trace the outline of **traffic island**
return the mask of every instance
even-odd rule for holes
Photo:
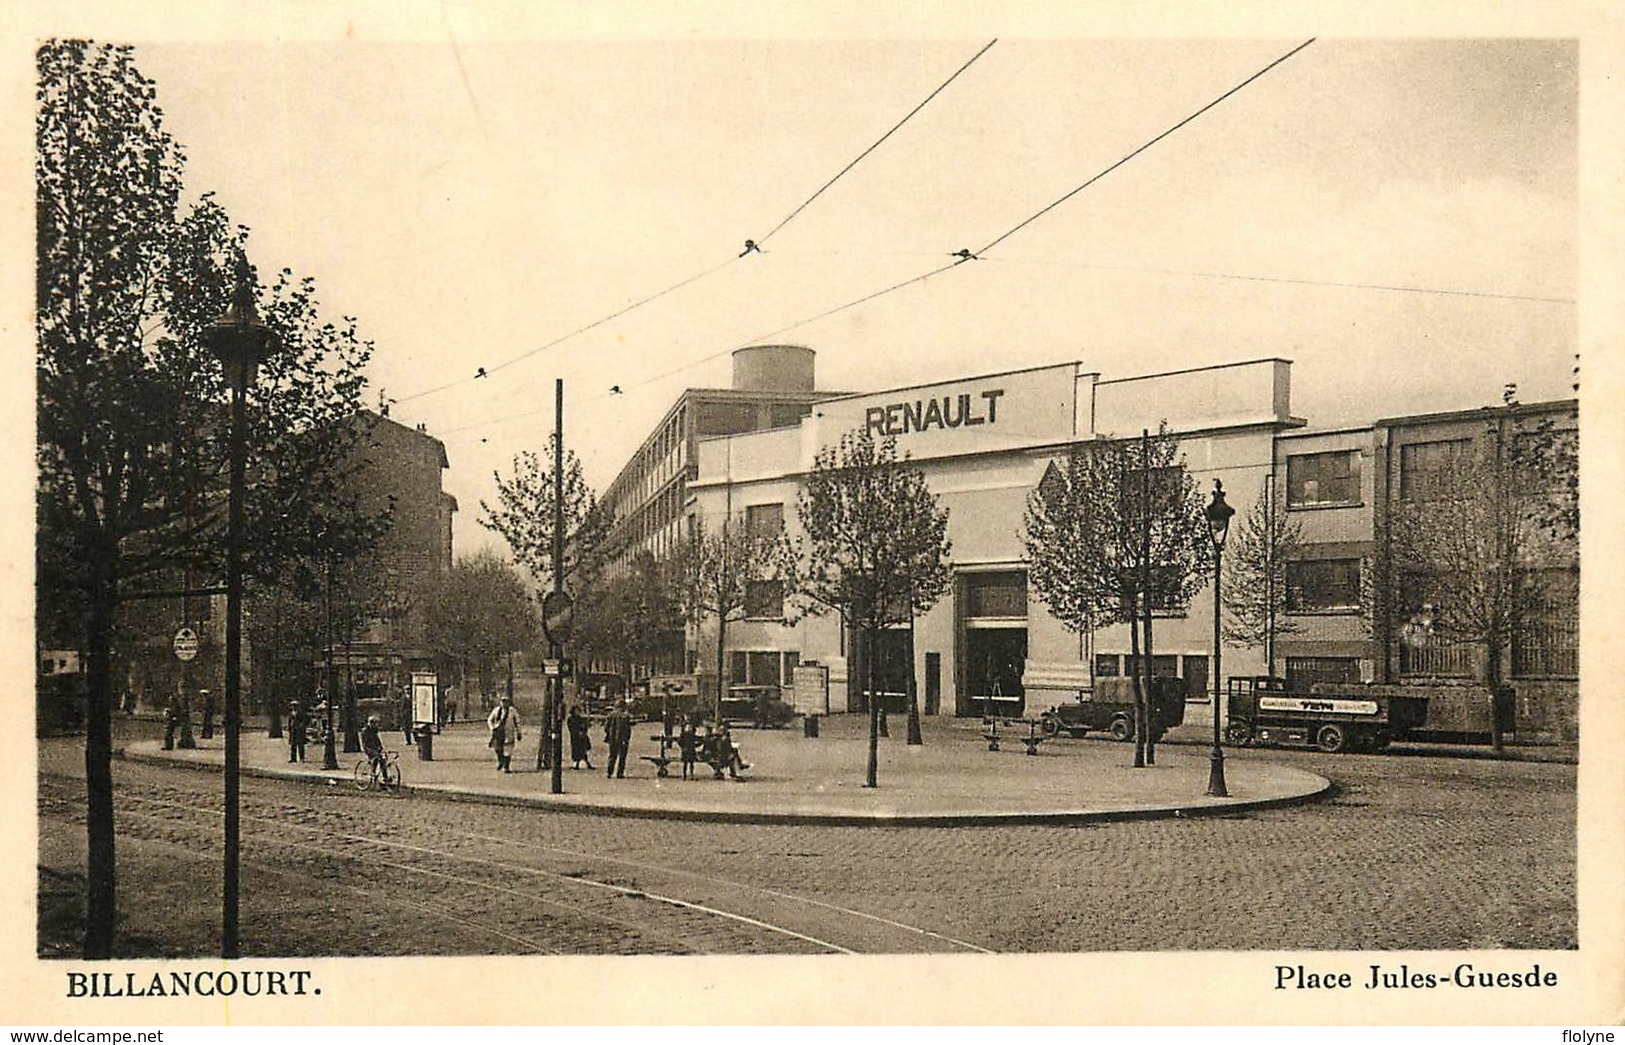
[[[1053,824],[1228,814],[1313,800],[1331,791],[1326,777],[1270,762],[1267,752],[1236,751],[1227,755],[1228,798],[1205,796],[1209,763],[1206,749],[1180,745],[1158,746],[1155,765],[1134,769],[1132,746],[1100,738],[1056,738],[1029,756],[1019,744],[990,752],[975,720],[926,721],[923,746],[906,746],[902,733],[881,742],[877,789],[862,787],[867,754],[867,717],[860,715],[833,715],[822,719],[818,737],[809,737],[799,728],[734,732],[748,768],[739,780],[716,780],[708,767],[699,764],[693,779],[683,779],[675,763],[664,779],[641,755],[657,753],[658,724],[639,724],[625,778],[605,778],[603,746],[594,727],[593,770],[563,767],[564,794],[550,794],[550,771],[535,771],[535,735],[529,731],[514,763],[525,771],[502,775],[486,745],[489,733],[476,723],[451,725],[435,738],[434,760],[421,760],[410,750],[401,755],[406,797],[489,803],[596,814],[728,822],[898,825]],[[256,733],[243,735],[243,771],[267,777],[316,781],[352,788],[350,766],[324,773],[319,762],[288,765],[286,745]],[[214,769],[221,764],[220,740],[189,751],[163,751],[157,742],[132,743],[124,754],[130,760]]]

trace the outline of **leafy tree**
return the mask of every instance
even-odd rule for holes
[[[1212,550],[1202,500],[1180,454],[1177,440],[1164,430],[1138,439],[1101,438],[1073,445],[1062,467],[1053,465],[1028,499],[1023,538],[1029,565],[1029,583],[1058,619],[1075,632],[1116,623],[1128,624],[1136,673],[1136,767],[1155,762],[1148,721],[1152,650],[1151,610],[1186,605],[1202,586]]]
[[[1233,528],[1224,555],[1223,639],[1245,648],[1265,647],[1269,674],[1274,674],[1276,639],[1280,635],[1299,631],[1298,625],[1286,614],[1286,564],[1295,558],[1302,545],[1302,526],[1288,513],[1266,484],[1262,497],[1256,499],[1239,526]],[[1215,692],[1222,690],[1223,680],[1214,678]]]
[[[646,551],[635,556],[626,572],[594,584],[577,604],[576,625],[577,642],[583,653],[582,660],[599,656],[616,664],[625,678],[632,679],[636,664],[654,668],[680,649],[683,622],[681,560],[663,563]]]
[[[897,453],[893,438],[877,444],[868,432],[856,431],[844,435],[838,445],[821,448],[797,500],[798,519],[805,538],[792,544],[793,556],[789,561],[790,588],[809,611],[836,610],[857,629],[867,649],[875,650],[879,634],[888,626],[912,623],[914,614],[932,606],[948,588],[951,543],[947,535],[948,511],[937,504],[922,472]],[[877,787],[879,702],[874,693],[874,657],[865,657],[870,724],[866,786]],[[918,737],[912,652],[910,648],[911,739]]]
[[[731,519],[725,517],[716,531],[699,531],[680,551],[675,562],[681,611],[697,627],[709,618],[717,620],[717,671],[713,716],[720,719],[727,667],[726,648],[728,624],[744,619],[760,609],[755,602],[764,585],[777,585],[781,598],[786,590],[786,565],[790,552],[782,524],[776,530],[753,529],[742,512]]]
[[[539,579],[545,591],[553,588],[554,471],[558,456],[555,442],[550,438],[545,460],[533,451],[525,451],[514,457],[512,478],[505,480],[499,472],[494,475],[498,492],[498,508],[481,501],[481,525],[504,538],[516,561]],[[606,543],[612,520],[584,479],[579,460],[573,451],[566,451],[563,467],[563,496],[564,538],[563,577],[565,587],[578,592],[601,565],[608,550]]]
[[[1386,598],[1399,612],[1388,616],[1391,628],[1423,615],[1438,641],[1476,646],[1479,677],[1496,702],[1492,722],[1492,743],[1500,749],[1508,711],[1503,687],[1504,661],[1514,637],[1547,611],[1549,594],[1539,580],[1543,570],[1571,566],[1579,527],[1574,430],[1559,428],[1551,418],[1530,419],[1520,410],[1510,386],[1502,408],[1487,410],[1484,433],[1450,458],[1448,467],[1415,474],[1408,490],[1394,501],[1387,520],[1390,561]]]
[[[111,956],[116,907],[110,728],[112,639],[121,601],[139,582],[174,576],[183,561],[210,569],[223,560],[227,423],[225,378],[201,334],[240,284],[252,286],[277,340],[248,401],[251,474],[247,512],[249,575],[268,576],[310,536],[309,513],[335,509],[325,500],[347,439],[333,420],[354,414],[369,348],[348,331],[317,323],[310,284],[295,284],[286,272],[269,288],[261,287],[245,254],[246,230],[230,226],[217,204],[205,196],[184,220],[177,216],[184,158],[164,128],[154,83],[138,72],[130,48],[59,39],[39,48],[36,133],[37,599],[65,611],[41,616],[41,630],[87,651],[87,958]]]
[[[534,647],[540,623],[536,606],[516,568],[488,549],[471,556],[459,558],[442,580],[429,608],[428,623],[429,643],[437,656],[458,665],[464,696],[463,715],[469,716],[468,695],[469,665],[472,661],[481,678],[489,678],[495,659]]]

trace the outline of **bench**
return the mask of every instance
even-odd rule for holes
[[[1042,732],[1040,720],[1025,720],[1030,729],[1028,735],[1024,736],[1017,734],[1006,736],[1024,743],[1026,754],[1036,756],[1040,745],[1051,737]],[[988,741],[988,750],[995,752],[1000,751],[1000,741],[1007,738],[1000,735],[997,728],[1000,723],[995,720],[990,731],[983,734],[983,738]],[[1006,726],[1016,724],[1005,720]]]
[[[657,778],[670,778],[669,766],[674,763],[681,763],[681,756],[667,753],[677,745],[678,737],[666,735],[656,735],[649,738],[660,743],[660,754],[653,756],[639,756],[641,760],[649,762],[657,769]],[[707,765],[712,769],[715,779],[723,779],[729,763],[714,754],[708,755],[702,750],[696,751],[696,763]],[[741,759],[739,769],[742,771],[751,767]]]

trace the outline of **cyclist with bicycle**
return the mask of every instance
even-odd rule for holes
[[[379,732],[380,719],[375,715],[369,715],[360,735],[361,744],[371,766],[372,771],[385,779],[385,755]]]

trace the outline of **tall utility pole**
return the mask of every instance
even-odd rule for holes
[[[555,455],[553,475],[554,491],[552,545],[552,591],[562,593],[564,589],[564,537],[563,476],[565,457],[563,422],[564,383],[561,377],[555,383]],[[551,750],[551,794],[562,794],[562,740],[561,731],[563,700],[562,644],[550,635],[549,655],[558,667],[557,673],[550,677],[549,689],[552,696],[547,709],[547,733]]]

